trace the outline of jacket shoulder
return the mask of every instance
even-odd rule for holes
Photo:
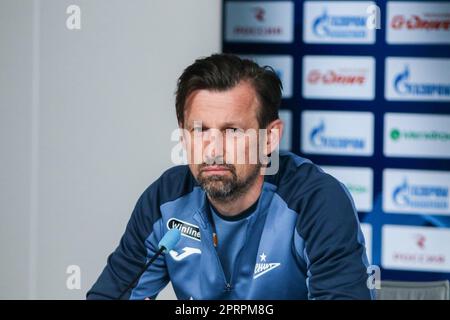
[[[192,191],[196,183],[196,182],[190,171],[189,167],[186,165],[181,165],[172,167],[163,172],[160,177],[149,186],[146,189],[141,196],[141,198],[155,202],[155,201],[160,205],[178,198]]]

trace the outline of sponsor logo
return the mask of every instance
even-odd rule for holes
[[[326,147],[336,149],[365,149],[365,143],[364,139],[360,138],[343,137],[339,137],[327,136],[325,133],[325,122],[322,120],[318,125],[311,130],[310,136],[310,140],[311,144],[315,147]]]
[[[349,183],[347,184],[346,185],[347,189],[353,194],[363,194],[368,192],[368,190],[364,185]]]
[[[409,252],[395,252],[392,258],[396,262],[408,263],[415,264],[425,264],[442,265],[445,261],[445,256],[443,255],[438,255],[424,254]]]
[[[397,93],[401,95],[431,96],[443,96],[447,97],[450,96],[450,84],[428,83],[416,83],[410,81],[410,70],[408,65],[405,65],[404,70],[395,77],[393,85]]]
[[[302,112],[301,121],[301,143],[302,152],[307,153],[347,155],[354,155],[369,156],[373,154],[373,114],[368,112],[325,111],[312,111],[308,110]]]
[[[267,42],[293,42],[293,3],[289,1],[274,2],[274,1],[261,2],[245,1],[241,2],[235,1],[228,1],[225,6],[225,41]]]
[[[426,236],[422,234],[417,234],[416,239],[416,244],[421,250],[425,249]]]
[[[349,2],[345,1],[340,2],[336,1],[304,1],[304,19],[303,40],[307,43],[351,43],[370,44],[375,42],[375,32],[370,26],[370,19],[369,10],[375,3],[368,1]]]
[[[182,236],[184,236],[190,238],[194,240],[200,241],[200,230],[198,226],[189,223],[178,219],[172,218],[168,220],[167,224],[167,228],[170,229],[176,229],[180,230]]]
[[[393,269],[448,272],[450,271],[450,253],[447,244],[450,240],[450,232],[446,229],[430,227],[396,226],[392,225],[384,225],[382,231],[382,263],[384,268]]]
[[[242,34],[245,35],[278,35],[282,34],[283,30],[282,26],[256,26],[238,25],[234,27],[233,32],[236,35]],[[261,23],[265,22],[266,10],[262,7],[256,6],[258,7],[251,7],[250,10],[252,14],[254,21]]]
[[[403,183],[395,188],[392,194],[393,201],[398,206],[402,207],[406,206],[412,208],[423,209],[421,208],[448,209],[448,187],[436,185],[419,185],[409,184],[406,178],[405,178]]]
[[[395,213],[418,214],[450,215],[450,208],[449,206],[450,172],[444,171],[393,169],[385,169],[383,172],[383,211],[390,213]]]
[[[197,248],[188,247],[185,247],[181,250],[184,252],[180,253],[176,252],[178,251],[172,250],[169,253],[172,258],[176,261],[180,261],[191,255],[196,254],[201,254],[201,250]]]
[[[421,29],[429,31],[432,30],[446,30],[446,31],[450,30],[450,18],[442,18],[442,19],[430,17],[429,18],[425,17],[421,17],[417,15],[412,15],[408,16],[402,15],[395,15],[392,19],[390,24],[392,28],[397,30],[404,29],[414,30]]]
[[[370,100],[374,99],[374,79],[375,61],[373,57],[339,56],[304,56],[303,59],[302,81],[303,81],[302,93],[304,98],[333,99],[349,99]]]
[[[265,20],[265,16],[266,12],[264,8],[262,7],[255,7],[254,10],[254,16],[256,20],[260,22],[264,22]]]
[[[322,15],[318,17],[314,20],[312,29],[315,35],[319,37],[346,38],[365,38],[367,35],[366,21],[367,17],[365,16],[351,16],[329,15],[325,7]]]
[[[387,100],[422,101],[450,101],[450,59],[440,58],[419,58],[397,57],[386,57],[385,88],[385,96]]]
[[[255,279],[271,271],[280,266],[280,263],[270,263],[266,262],[266,260],[267,256],[263,253],[259,256],[261,261],[255,264],[254,275],[253,279]]]
[[[307,81],[311,84],[315,84],[320,83],[327,85],[335,84],[348,85],[363,85],[366,80],[366,76],[363,74],[351,74],[339,73],[334,70],[328,70],[324,72],[314,69],[309,72],[307,77]]]
[[[393,128],[390,132],[390,138],[394,141],[398,141],[401,139],[416,141],[444,141],[442,142],[450,141],[450,132],[436,131],[428,131],[406,130],[403,131],[397,128]]]
[[[438,2],[427,1],[423,2],[388,1],[387,6],[387,12],[386,19],[387,30],[386,39],[388,43],[397,44],[446,44],[450,43],[450,3],[442,1]]]
[[[390,113],[386,113],[384,119],[384,154],[388,156],[413,157],[442,158],[450,158],[450,115],[426,114]]]

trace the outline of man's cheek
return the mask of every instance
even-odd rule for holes
[[[197,165],[201,164],[203,161],[203,152],[202,145],[200,144],[191,144],[187,146],[188,157],[189,161],[190,164]]]
[[[248,145],[245,140],[241,139],[242,140],[236,139],[235,140],[228,142],[230,143],[226,145],[226,155],[227,163],[236,165],[245,164],[248,162]]]

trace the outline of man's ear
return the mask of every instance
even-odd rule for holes
[[[277,119],[269,123],[269,124],[266,128],[267,132],[266,149],[267,155],[270,154],[279,146],[281,138],[283,133],[284,125],[281,119]]]
[[[186,141],[184,136],[186,133],[184,129],[184,126],[182,122],[178,122],[179,132],[180,132],[179,139],[180,142],[185,150],[186,150]]]

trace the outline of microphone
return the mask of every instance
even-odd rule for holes
[[[180,239],[181,233],[179,229],[170,229],[163,237],[158,244],[159,249],[155,254],[145,265],[134,279],[127,287],[125,290],[123,290],[117,299],[120,300],[123,296],[129,289],[134,287],[136,283],[142,275],[148,268],[156,259],[160,255],[165,252],[168,252],[173,249]]]

